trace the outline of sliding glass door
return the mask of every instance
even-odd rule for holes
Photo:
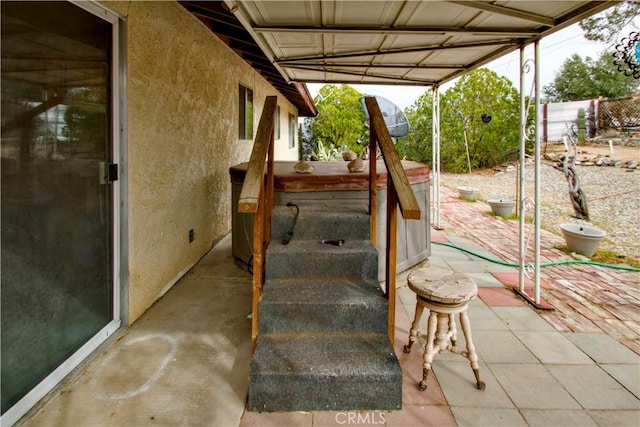
[[[113,122],[114,25],[79,6],[66,2],[18,2],[2,1],[1,88],[2,94],[1,175],[1,402],[3,415],[115,319],[114,229],[114,206],[116,179]]]

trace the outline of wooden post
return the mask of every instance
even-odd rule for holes
[[[258,201],[257,210],[254,215],[253,234],[253,270],[252,293],[252,350],[254,350],[257,342],[259,322],[259,304],[262,292],[263,272],[263,248],[264,250],[263,239],[264,211],[264,201],[262,200],[264,196],[264,191],[260,191],[260,197]]]
[[[273,210],[274,200],[274,136],[273,132],[270,136],[267,165],[267,190],[266,195],[265,230],[265,245],[268,245],[271,240],[271,219]]]
[[[387,235],[386,248],[386,283],[388,302],[388,334],[391,344],[394,345],[395,329],[395,316],[396,294],[396,270],[397,240],[398,198],[395,187],[390,177],[388,177],[387,190],[387,216],[386,231]]]
[[[369,202],[370,226],[370,241],[375,247],[377,244],[377,178],[377,138],[374,129],[370,126],[369,149],[369,162],[370,168],[369,191],[370,195]]]

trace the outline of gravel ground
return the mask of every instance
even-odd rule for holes
[[[607,233],[607,237],[601,242],[599,249],[611,250],[618,254],[634,258],[640,260],[640,170],[628,170],[616,167],[576,166],[575,170],[580,180],[580,186],[586,195],[590,221],[576,220],[569,196],[567,180],[562,172],[543,162],[541,166],[541,227],[546,230],[561,235],[560,224],[569,222],[583,224],[599,228]],[[494,198],[516,199],[517,177],[515,168],[502,172],[486,171],[469,174],[441,174],[441,184],[455,191],[457,186],[472,186],[479,189],[479,200],[483,201]],[[525,167],[526,187],[525,195],[532,200],[534,196],[534,166],[531,162]]]

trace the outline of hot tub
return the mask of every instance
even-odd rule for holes
[[[368,206],[369,194],[369,177],[368,164],[363,172],[351,173],[347,170],[347,162],[311,162],[315,169],[312,174],[298,174],[293,169],[295,161],[275,161],[274,166],[274,206],[290,203],[344,204]],[[399,211],[397,231],[397,272],[403,271],[426,259],[430,254],[429,167],[416,162],[404,161],[402,163],[421,210],[421,218],[417,220],[404,220]],[[253,214],[237,213],[237,206],[248,163],[231,166],[230,173],[232,188],[232,255],[246,264],[251,257],[253,245]],[[377,164],[377,247],[379,255],[378,272],[378,280],[384,280],[385,274],[387,172],[383,161],[379,160]]]

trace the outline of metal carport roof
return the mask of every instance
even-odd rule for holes
[[[612,1],[377,1],[351,0],[248,1],[225,0],[225,6],[234,14],[269,61],[287,82],[358,83],[364,84],[439,85],[508,53],[603,10],[617,3]]]

